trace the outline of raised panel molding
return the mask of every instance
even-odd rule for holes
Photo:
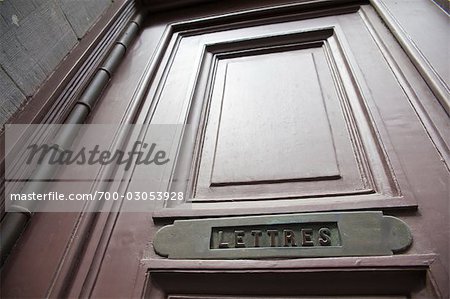
[[[209,97],[195,97],[193,101],[205,102],[204,117],[198,130],[204,132],[197,147],[196,167],[188,180],[192,182],[192,192],[185,190],[194,201],[229,200],[247,200],[267,198],[292,198],[377,193],[374,176],[366,159],[367,155],[378,156],[379,164],[388,162],[376,152],[367,153],[366,149],[374,149],[376,145],[364,146],[350,105],[358,105],[360,93],[355,86],[343,82],[343,78],[352,76],[347,68],[338,68],[335,61],[346,62],[344,57],[339,57],[339,46],[334,27],[301,32],[248,39],[244,41],[232,40],[220,44],[206,45],[205,59],[210,56],[212,61],[204,72],[211,73],[208,83],[197,82],[197,86],[207,86]],[[395,184],[391,184],[390,194],[398,194]],[[367,118],[361,126],[370,127]],[[374,138],[366,138],[367,143],[376,142]],[[391,173],[383,177],[392,177]]]
[[[171,121],[192,126],[196,135],[180,136],[179,153],[171,178],[168,190],[185,192],[185,203],[168,202],[164,208],[155,212],[153,218],[252,214],[376,208],[417,207],[416,203],[401,168],[392,165],[398,165],[396,153],[387,149],[382,120],[369,109],[373,101],[371,92],[353,55],[353,47],[345,40],[349,24],[342,26],[340,17],[346,17],[363,33],[370,36],[359,13],[360,5],[340,5],[332,14],[330,10],[305,11],[298,14],[277,15],[276,20],[272,18],[278,8],[272,8],[260,18],[253,19],[253,27],[239,22],[229,22],[230,16],[174,24],[167,30],[168,50],[159,71],[157,86],[153,90],[153,107],[146,121],[157,123],[161,120],[168,122],[167,111],[177,106],[179,110]],[[374,45],[367,45],[367,51],[379,51]]]

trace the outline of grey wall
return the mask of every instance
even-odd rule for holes
[[[0,125],[4,124],[13,114],[19,110],[53,71],[59,63],[79,41],[107,7],[111,4],[113,0],[0,0]]]

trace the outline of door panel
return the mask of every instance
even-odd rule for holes
[[[220,60],[218,74],[213,92],[211,107],[216,113],[210,110],[209,125],[213,134],[212,138],[204,137],[212,140],[214,167],[211,172],[210,185],[239,184],[266,181],[280,181],[298,178],[298,180],[315,178],[322,179],[332,179],[340,176],[337,163],[328,120],[323,102],[316,69],[314,54],[321,54],[308,49],[278,53],[271,53]],[[317,131],[313,132],[303,124],[314,123]],[[284,159],[273,159],[281,153],[278,146],[282,146]],[[216,116],[221,121],[213,121],[211,116]],[[317,152],[317,161],[310,160]],[[264,136],[271,136],[268,141],[264,142]],[[322,169],[312,164],[324,165]],[[302,165],[301,169],[297,169],[296,165]],[[297,134],[302,138],[296,138]]]
[[[180,266],[183,262],[186,267],[175,268],[178,261],[171,261],[171,268],[166,268],[158,261],[153,261],[156,265],[150,269],[151,284],[146,285],[145,298],[176,298],[176,295],[185,296],[180,298],[201,298],[205,297],[220,298],[274,298],[307,298],[315,296],[319,298],[364,298],[368,297],[383,298],[407,296],[424,286],[424,273],[417,268],[392,269],[375,266],[366,269],[354,267],[344,268],[343,262],[340,269],[324,268],[319,269],[290,267],[282,269],[272,260],[254,262],[254,266],[245,269],[238,264],[251,263],[247,261],[230,261],[228,267],[224,261],[214,261],[215,267],[208,267],[202,268],[199,264],[187,266],[187,261],[179,261]],[[291,265],[299,260],[292,260]],[[314,264],[311,259],[308,264]],[[260,267],[262,263],[265,263],[264,267]],[[156,294],[165,294],[157,297]]]
[[[194,128],[195,135],[179,139],[182,154],[177,158],[175,170],[168,179],[170,190],[186,192],[186,204],[169,203],[166,208],[155,213],[156,218],[172,216],[242,214],[279,212],[312,211],[360,208],[415,207],[417,202],[410,186],[403,166],[416,160],[412,155],[406,156],[402,153],[419,144],[420,152],[429,151],[428,161],[437,167],[440,158],[430,142],[396,76],[372,35],[372,23],[368,22],[367,15],[379,22],[370,6],[362,8],[350,6],[344,14],[295,20],[289,14],[284,21],[280,16],[275,24],[268,19],[253,26],[230,25],[212,32],[192,21],[189,28],[172,34],[171,45],[160,71],[159,82],[149,96],[156,105],[150,121],[154,123],[177,123],[188,124]],[[402,122],[411,123],[406,127],[401,127]],[[405,140],[399,135],[411,137]]]
[[[342,114],[336,119],[336,113],[327,114],[327,110],[340,109],[337,93],[332,89],[333,85],[330,71],[326,63],[324,47],[313,43],[312,45],[296,45],[272,46],[276,49],[265,48],[250,54],[245,50],[236,57],[230,58],[224,57],[218,58],[216,74],[202,147],[198,164],[197,182],[192,196],[194,201],[216,198],[250,199],[260,197],[263,192],[269,198],[284,196],[315,196],[330,193],[365,193],[373,191],[363,178],[365,174],[360,174]],[[323,92],[327,98],[328,108],[326,105]],[[276,51],[265,54],[261,51]],[[296,51],[296,47],[307,47]]]

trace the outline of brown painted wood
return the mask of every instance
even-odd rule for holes
[[[67,277],[71,270],[67,258],[67,250],[77,243],[72,234],[78,229],[80,220],[84,215],[77,213],[38,213],[31,220],[6,263],[1,270],[1,287],[2,296],[6,298],[11,297],[31,298],[42,297],[61,297],[67,285],[67,280],[58,286],[58,277],[63,276]],[[91,76],[103,59],[111,45],[129,18],[131,18],[136,10],[135,5],[129,1],[116,1],[103,15],[42,86],[25,108],[10,121],[14,124],[41,123],[62,123]],[[2,131],[0,142],[0,161],[2,173],[4,177],[5,139]],[[4,213],[4,197],[0,199],[1,217]],[[87,242],[88,238],[78,239],[79,243]],[[3,180],[0,189],[4,192],[5,185]],[[22,169],[19,171],[30,171],[30,169]],[[66,272],[61,274],[61,270]]]
[[[170,61],[170,70],[177,76],[166,75],[161,93],[154,96],[159,104],[152,117],[154,122],[185,122],[197,128],[201,141],[195,144],[185,141],[185,151],[191,150],[192,155],[179,162],[174,181],[188,183],[183,186],[178,183],[169,187],[187,194],[187,205],[201,208],[204,215],[243,213],[244,209],[252,210],[257,209],[266,214],[276,207],[288,206],[288,212],[311,210],[330,209],[356,207],[372,208],[392,206],[415,206],[415,198],[409,191],[408,182],[402,182],[402,169],[391,170],[397,159],[395,152],[387,152],[375,116],[367,105],[386,96],[381,93],[375,94],[372,89],[377,88],[375,80],[364,81],[362,74],[355,71],[357,62],[350,54],[379,53],[370,60],[381,59],[375,64],[380,65],[377,80],[383,85],[391,84],[390,96],[403,97],[401,88],[394,86],[395,80],[389,79],[390,68],[379,63],[384,60],[367,31],[367,25],[353,6],[345,8],[336,16],[302,20],[295,23],[287,21],[275,25],[263,23],[256,28],[230,28],[225,32],[198,34],[200,22],[190,22],[191,30],[173,36],[176,53]],[[256,62],[253,66],[246,66],[245,60],[266,59],[271,71],[262,69]],[[299,63],[301,56],[312,55],[309,71],[307,65],[297,65],[300,73],[288,69]],[[277,66],[271,57],[280,57],[291,55],[285,66]],[[307,82],[308,90],[294,82],[303,75],[316,81]],[[169,107],[181,107],[171,121],[164,112]],[[348,36],[353,33],[365,39],[365,43],[347,42]],[[246,74],[243,70],[234,71],[244,78],[233,78],[233,69],[242,64],[245,69],[255,72]],[[157,212],[156,217],[174,216],[177,212],[166,209]],[[361,59],[358,65],[363,73],[373,69]],[[179,208],[178,216],[191,216],[192,210]],[[188,78],[195,75],[194,70],[200,70],[193,88]],[[266,81],[273,76],[281,79],[270,86]],[[242,200],[241,209],[234,209],[236,200]],[[185,94],[193,94],[186,105]],[[312,202],[298,198],[318,198]],[[339,201],[337,205],[330,207],[330,201]],[[174,118],[187,113],[186,119]],[[276,72],[285,73],[289,80]],[[274,99],[272,105],[266,98]],[[237,79],[240,85],[233,87]],[[258,177],[262,172],[267,177]],[[196,56],[196,60],[186,58]],[[297,95],[289,98],[289,93]]]
[[[277,213],[299,211],[314,211],[321,210],[319,203],[323,199],[323,210],[380,208],[395,215],[399,215],[412,227],[413,233],[421,235],[420,231],[431,230],[438,224],[428,223],[422,215],[435,215],[435,205],[445,205],[445,186],[440,184],[441,191],[436,194],[435,186],[429,182],[418,183],[425,178],[414,175],[419,171],[416,160],[407,158],[418,154],[423,158],[429,154],[429,160],[420,166],[427,164],[427,169],[432,172],[430,178],[446,178],[449,174],[440,161],[439,154],[435,151],[410,104],[412,93],[406,95],[402,92],[408,85],[408,79],[417,82],[421,80],[410,61],[404,60],[399,66],[393,63],[389,56],[402,57],[406,56],[387,30],[381,29],[382,25],[373,9],[365,6],[360,10],[351,8],[347,11],[341,7],[343,15],[327,17],[331,10],[326,13],[306,14],[297,26],[290,24],[282,28],[280,16],[272,27],[281,26],[280,35],[302,27],[323,29],[326,25],[338,27],[337,32],[342,35],[341,44],[330,42],[332,51],[345,53],[335,57],[340,58],[334,73],[347,64],[346,77],[341,78],[343,86],[352,86],[354,101],[350,100],[345,108],[348,113],[344,118],[342,110],[332,99],[337,97],[330,88],[329,93],[327,113],[333,113],[335,124],[330,130],[337,129],[340,121],[343,133],[347,130],[349,121],[354,127],[354,135],[360,130],[364,131],[356,147],[364,151],[362,155],[369,159],[367,168],[374,172],[373,179],[374,189],[380,194],[369,194],[365,196],[346,196],[341,199],[317,197],[313,202],[295,206],[289,200],[278,199],[271,205],[257,197],[250,200],[251,195],[267,193],[261,191],[262,184],[277,177],[285,180],[283,168],[277,169],[278,172],[270,173],[267,167],[258,172],[254,172],[254,176],[262,175],[259,184],[249,184],[249,188],[254,190],[248,198],[236,196],[221,190],[233,199],[240,199],[239,204],[229,202],[225,196],[197,198],[192,196],[192,202],[203,208],[199,210],[179,209],[170,206],[152,215],[163,224],[174,217],[194,217],[210,215],[216,216],[238,214]],[[232,16],[226,15],[227,25],[217,32],[207,27],[220,24],[220,18],[194,20],[187,23],[179,22],[163,34],[160,27],[161,43],[167,54],[159,60],[159,69],[150,68],[153,73],[146,75],[151,78],[147,97],[144,101],[138,121],[145,121],[151,114],[155,123],[183,121],[178,111],[185,111],[189,122],[196,118],[191,115],[210,116],[218,115],[225,116],[222,111],[212,112],[220,106],[222,88],[228,78],[224,61],[232,61],[236,63],[239,59],[256,64],[266,57],[275,53],[286,53],[293,57],[312,47],[283,49],[278,52],[266,49],[276,43],[293,41],[291,36],[276,37],[263,44],[257,39],[263,36],[273,36],[274,34],[261,28],[265,25],[264,21],[254,21],[250,25],[259,27],[247,27],[249,23],[233,26],[232,20],[239,20],[244,11]],[[150,242],[155,231],[151,224],[150,215],[136,214],[129,216],[123,214],[118,217],[116,227],[112,233],[110,247],[105,253],[105,261],[102,266],[92,296],[104,296],[110,292],[138,296],[144,295],[153,298],[166,298],[172,292],[178,293],[182,292],[199,294],[205,292],[212,296],[219,293],[230,294],[231,290],[225,290],[227,280],[219,273],[224,273],[225,261],[214,261],[210,263],[203,261],[167,261],[167,269],[159,269],[159,259],[152,250],[151,243],[145,243],[142,237]],[[410,286],[425,284],[422,290],[411,288],[407,291],[396,289],[394,278],[383,274],[386,268],[398,268],[399,280],[408,277],[408,266],[414,267],[413,256],[418,253],[430,252],[427,242],[431,239],[415,237],[413,248],[403,256],[407,260],[380,258],[378,267],[370,267],[370,272],[380,276],[368,278],[380,282],[385,278],[386,291],[405,293],[417,298],[433,296],[433,284],[429,279],[412,281]],[[344,266],[370,264],[369,259],[357,258],[353,260],[327,259],[315,261],[305,260],[299,265],[289,260],[284,263],[274,261],[268,262],[271,272],[274,266],[285,267],[292,265],[291,269],[302,269],[311,263],[323,264],[322,269],[332,265],[343,270]],[[144,265],[122,268],[126,276],[136,271],[143,274],[127,281],[114,274],[114,270],[126,263],[132,263],[136,255],[128,252],[128,244],[120,244],[121,239],[129,240],[131,248],[141,248]],[[257,118],[254,113],[255,109],[264,107],[267,100],[249,110],[243,117],[233,117],[237,114],[244,113],[242,109],[231,110],[229,126],[235,121],[245,124],[245,115],[250,123]],[[431,271],[441,277],[440,286],[446,278],[445,261],[436,261],[423,268],[422,276]],[[145,168],[136,167],[128,190],[138,190],[145,185]],[[208,267],[212,272],[217,274],[217,283],[212,282],[208,290],[206,276],[202,276],[204,267]],[[258,268],[257,263],[252,261],[237,261],[229,269],[245,264],[247,273]],[[256,73],[242,86],[237,86],[236,90],[247,87],[263,75]],[[235,180],[228,184],[204,185],[206,189],[227,187],[240,180]],[[388,53],[381,51],[377,38],[389,43]],[[209,70],[217,68],[214,84],[208,82]],[[255,98],[266,96],[253,90],[247,98],[256,102]],[[246,137],[258,143],[261,133],[251,135],[247,133]],[[319,71],[319,79],[332,81],[327,73]],[[406,135],[413,139],[418,138],[423,141],[410,144],[405,140]],[[367,295],[375,291],[362,288],[356,294]],[[237,288],[242,288],[246,281],[245,275],[238,278],[241,284],[236,284]],[[429,196],[420,195],[419,188],[428,189]],[[440,251],[445,252],[446,245],[436,240],[432,244],[441,244]],[[274,77],[288,81],[293,79],[282,74]],[[217,100],[214,105],[215,84],[219,85]],[[267,117],[273,121],[277,120],[277,114],[273,115],[268,112]],[[345,293],[352,293],[351,286],[342,286]],[[259,55],[251,47],[258,48],[266,47]],[[283,107],[274,106],[270,109],[280,109],[278,116],[284,112]],[[183,286],[178,289],[173,279],[178,279]],[[271,182],[267,187],[276,190],[276,182]],[[205,104],[209,93],[212,97],[209,106]],[[405,81],[399,86],[396,80],[399,76]],[[257,20],[258,12],[253,11],[250,15]],[[256,294],[249,290],[240,290],[246,294]],[[286,22],[294,22],[295,17],[288,17]],[[296,101],[291,100],[291,107],[295,110]],[[299,295],[302,290],[296,290],[289,293]],[[245,171],[245,167],[237,164],[236,168]],[[412,207],[408,212],[400,212],[406,207]],[[214,55],[219,55],[225,52],[223,56],[214,60]],[[207,123],[218,122],[218,116]],[[211,129],[212,139],[217,131]],[[374,197],[364,203],[366,196]],[[325,25],[320,21],[322,16],[326,20]],[[312,21],[307,19],[312,16],[318,17]],[[310,184],[312,180],[304,180],[303,183]],[[157,26],[152,26],[148,30],[156,30]],[[210,40],[213,45],[204,47]],[[311,293],[322,295],[326,293],[315,293],[310,289]],[[430,197],[434,199],[433,203],[428,202]],[[225,50],[231,52],[227,58]],[[244,50],[249,50],[245,55],[241,54]],[[191,106],[185,103],[191,99]],[[198,112],[189,115],[190,110]],[[283,134],[283,130],[279,128],[278,133]],[[414,184],[409,183],[410,178],[414,180]],[[418,204],[419,213],[414,210]],[[425,84],[422,80],[417,87]],[[283,290],[278,289],[278,294],[282,294]],[[243,184],[233,184],[238,188]],[[287,184],[297,183],[288,180]],[[177,35],[177,29],[183,32]],[[243,68],[239,75],[248,68]],[[127,288],[130,293],[123,293]],[[295,16],[301,20],[302,15]],[[409,124],[403,128],[402,123]],[[424,260],[417,263],[423,265]],[[249,41],[254,36],[259,37]],[[198,150],[198,155],[204,154]],[[276,273],[271,278],[276,279]],[[339,170],[343,167],[341,162]],[[198,89],[194,89],[195,83]],[[256,154],[266,153],[262,151]]]
[[[106,213],[90,218],[85,215],[34,218],[6,272],[8,276],[4,282],[9,296],[39,295],[102,298],[238,298],[263,298],[270,293],[274,298],[343,295],[421,298],[448,298],[448,228],[442,226],[448,222],[448,170],[445,166],[447,137],[442,134],[448,123],[448,117],[427,82],[372,7],[365,2],[343,1],[296,2],[264,1],[227,1],[153,15],[132,47],[90,119],[91,123],[163,122],[168,123],[196,123],[200,129],[196,140],[180,139],[187,148],[184,162],[173,175],[199,176],[183,185],[172,185],[167,188],[185,188],[196,210],[167,206],[155,213]],[[413,234],[413,245],[407,252],[393,256],[266,260],[255,261],[245,260],[172,260],[157,256],[152,247],[153,236],[160,227],[180,217],[271,214],[315,211],[362,210],[381,210],[406,222]],[[114,184],[110,190],[141,190],[146,184],[146,167],[138,167],[125,178],[129,185]],[[47,271],[32,284],[22,285],[18,278],[25,273],[31,277],[38,274],[44,260],[62,269],[50,279]],[[73,252],[78,240],[84,245],[71,257],[77,260],[76,267],[67,267],[60,252]],[[282,164],[265,160],[275,155],[274,144],[292,164]],[[35,252],[47,235],[53,236],[48,243],[58,254]],[[248,155],[240,156],[229,149],[237,139],[242,145],[241,149]],[[221,164],[213,167],[211,154],[214,150],[221,155]],[[274,92],[285,94],[279,104],[273,97]],[[320,153],[320,157],[296,157],[297,150],[306,156]],[[296,79],[304,77],[308,84],[296,86]],[[204,137],[219,138],[218,147]],[[251,156],[260,159],[255,172]],[[317,148],[306,146],[315,142],[325,145]],[[52,292],[52,283],[59,285],[59,292]],[[214,185],[207,181],[213,169]],[[222,132],[212,128],[223,124]],[[57,229],[53,225],[55,221],[62,224]],[[227,165],[229,160],[241,163]],[[215,71],[215,81],[210,80]]]

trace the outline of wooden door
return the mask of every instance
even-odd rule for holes
[[[445,298],[448,294],[448,201],[449,197],[448,116],[438,86],[430,81],[434,75],[417,62],[386,20],[380,1],[267,1],[213,3],[165,13],[150,13],[144,28],[96,108],[90,121],[96,123],[133,121],[137,123],[186,125],[186,130],[173,138],[173,157],[171,170],[160,174],[166,191],[184,192],[183,202],[162,202],[154,213],[120,212],[100,215],[91,224],[88,244],[74,255],[78,261],[69,276],[62,260],[47,294],[54,295],[50,289],[59,287],[60,293],[72,297],[218,298]],[[157,249],[164,227],[189,225],[191,220],[235,222],[230,231],[252,229],[242,224],[263,215],[263,219],[277,219],[291,215],[339,215],[350,212],[366,213],[387,219],[400,219],[412,236],[412,245],[381,252],[368,247],[359,254],[278,256],[274,254],[249,257],[243,253],[249,248],[234,248],[234,258],[212,258],[208,255],[192,258],[174,258]],[[149,168],[145,165],[137,165],[111,191],[130,192],[147,190]],[[167,247],[202,251],[215,249],[219,234],[212,225],[211,235],[198,242],[163,241]],[[382,237],[383,227],[372,227]]]
[[[147,74],[148,89],[137,122],[160,124],[187,124],[191,131],[174,139],[178,152],[171,172],[165,174],[167,190],[185,193],[185,202],[167,202],[151,215],[137,216],[125,213],[119,216],[93,289],[93,296],[108,295],[132,286],[122,281],[128,275],[133,278],[133,292],[150,298],[235,298],[242,296],[293,296],[297,298],[338,295],[375,296],[435,296],[429,282],[429,265],[435,250],[428,250],[424,242],[438,242],[441,250],[448,248],[432,233],[423,240],[422,232],[438,228],[438,221],[429,207],[445,206],[448,199],[448,170],[442,160],[446,153],[439,148],[417,111],[419,101],[436,101],[426,84],[370,4],[321,1],[267,6],[228,13],[219,10],[218,15],[205,18],[194,17],[185,22],[172,14],[153,21],[167,26]],[[262,260],[255,259],[207,260],[173,259],[156,255],[152,241],[157,230],[177,219],[247,216],[236,220],[255,215],[273,215],[312,212],[356,211],[378,211],[401,218],[410,228],[414,241],[412,248],[397,254],[378,257],[329,257]],[[126,191],[145,190],[146,166],[136,166]],[[130,265],[130,260],[120,257],[128,248],[123,240],[129,238],[141,256]],[[448,256],[442,254],[432,267],[447,269]],[[170,246],[199,246],[195,243],[181,245],[174,241]],[[119,268],[126,272],[116,277]]]

